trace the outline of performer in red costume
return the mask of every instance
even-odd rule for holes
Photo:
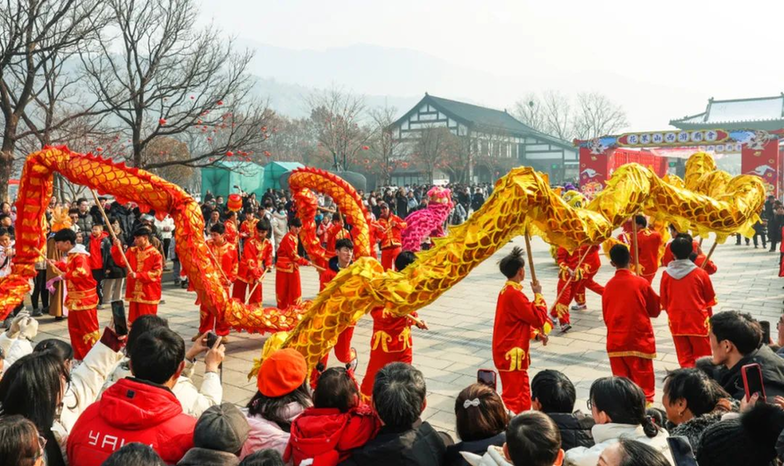
[[[212,253],[211,259],[218,262],[214,265],[221,268],[223,272],[220,277],[223,286],[228,293],[237,276],[238,270],[238,257],[236,248],[226,238],[226,230],[224,224],[219,223],[212,226],[210,230],[210,239],[206,242]],[[224,337],[222,342],[226,343],[230,328],[219,315],[216,316],[214,312],[210,312],[202,302],[200,309],[200,324],[196,338],[204,334],[209,331],[214,331],[219,336]]]
[[[138,316],[148,314],[157,314],[157,309],[161,296],[161,280],[163,265],[163,260],[161,254],[151,243],[151,230],[142,226],[133,232],[134,246],[129,248],[125,253],[132,271],[128,273],[125,298],[129,303],[129,324],[133,323]],[[127,267],[119,248],[123,247],[119,240],[115,240],[111,253],[115,263],[122,267]]]
[[[245,219],[242,223],[240,227],[239,234],[240,238],[245,240],[249,238],[253,237],[255,230],[256,224],[258,221],[253,212],[247,212]]]
[[[381,263],[385,271],[391,269],[395,263],[396,258],[402,249],[401,235],[407,226],[406,222],[399,217],[391,213],[388,204],[382,201],[379,205],[380,209],[380,217],[375,225],[376,235],[380,241],[381,257]]]
[[[709,260],[708,261],[707,265],[703,266],[707,257],[700,248],[698,241],[692,240],[692,245],[693,251],[691,256],[693,256],[693,261],[697,267],[703,268],[710,276],[717,272],[717,267],[713,261]],[[669,265],[670,262],[674,260],[674,256],[670,247],[672,243],[672,241],[666,245],[664,254],[661,261],[661,265],[665,267]],[[671,225],[670,228],[673,238],[676,238],[680,236],[684,236],[691,239],[690,235],[683,233],[678,233]]]
[[[660,233],[647,228],[647,221],[644,215],[638,215],[634,218],[638,228],[637,235],[638,258],[640,269],[637,273],[644,278],[650,283],[652,283],[658,269],[659,259],[659,251],[663,240]]]
[[[570,309],[575,310],[586,310],[585,292],[586,288],[600,295],[604,293],[604,288],[593,280],[601,265],[598,246],[582,246],[570,254],[564,247],[558,247],[556,258],[560,269],[557,291],[560,296],[552,312],[552,317],[558,319],[562,332],[566,332],[571,328],[569,305],[574,298],[577,304]],[[584,255],[585,257],[580,263]]]
[[[602,299],[603,318],[607,328],[607,337],[606,346],[612,372],[614,376],[627,377],[642,388],[648,402],[654,402],[655,382],[653,360],[657,357],[654,333],[650,318],[660,315],[659,298],[646,280],[633,274],[629,268],[631,257],[628,246],[617,244],[610,249],[611,264],[616,268],[616,273],[607,283]]]
[[[225,233],[225,241],[234,246],[235,250],[239,250],[239,233],[237,223],[237,216],[236,212],[230,211],[226,213],[226,219],[224,223]]]
[[[662,277],[660,288],[661,306],[668,314],[670,326],[680,367],[694,367],[697,358],[712,355],[709,337],[710,327],[710,307],[715,305],[715,295],[710,278],[706,271],[696,266],[689,258],[692,252],[692,239],[686,235],[675,238],[670,246],[676,259],[669,264]]]
[[[253,293],[248,299],[248,304],[262,303],[262,279],[264,274],[272,268],[273,250],[272,244],[268,239],[271,227],[266,218],[255,223],[254,229],[255,233],[253,237],[245,240],[242,257],[239,263],[238,272],[233,291],[233,297],[244,303],[246,298],[246,293],[255,287]]]
[[[301,285],[299,267],[304,266],[311,265],[309,261],[299,256],[297,252],[298,246],[298,235],[302,226],[300,219],[294,218],[289,223],[289,231],[283,238],[277,252],[276,275],[276,293],[277,307],[280,309],[285,309],[291,305],[295,305],[301,303]]]
[[[82,244],[76,244],[76,234],[73,230],[65,228],[55,233],[54,239],[57,249],[64,254],[65,261],[57,262],[50,261],[52,265],[64,273],[63,277],[67,292],[65,305],[69,312],[68,317],[68,329],[75,360],[82,360],[100,337],[99,324],[97,316],[97,308],[99,300],[96,288],[96,282],[93,278],[90,267],[90,254]]]
[[[322,291],[327,285],[339,272],[352,264],[354,246],[351,239],[338,239],[335,245],[336,249],[336,256],[332,258],[327,262],[325,270],[320,272],[320,287],[319,291]],[[352,325],[341,332],[333,349],[337,359],[344,364],[352,364],[355,368],[357,356],[355,349],[351,347],[351,342],[355,327]],[[322,371],[328,364],[329,354],[327,354],[321,359]],[[314,371],[312,381],[314,385],[317,378],[318,371]]]
[[[507,408],[515,414],[531,409],[530,384],[527,370],[530,364],[529,341],[533,330],[542,328],[548,320],[546,303],[541,293],[541,286],[537,283],[531,285],[535,301],[531,303],[523,292],[521,282],[526,278],[522,248],[514,247],[513,252],[500,261],[500,270],[507,277],[507,281],[499,294],[496,310],[492,343],[494,364],[499,372],[502,384],[502,398]]]
[[[332,225],[327,230],[326,235],[327,239],[326,244],[326,259],[328,260],[336,256],[336,242],[341,239],[351,239],[350,231],[345,228],[341,214],[336,211],[332,216]]]
[[[373,329],[370,354],[366,371],[360,389],[363,399],[370,399],[376,374],[386,365],[395,362],[403,362],[411,365],[413,358],[413,342],[410,328],[413,321],[407,317],[396,317],[390,314],[386,308],[379,307],[370,311],[373,319]],[[416,255],[410,251],[402,251],[396,258],[394,265],[396,270],[401,271],[416,260]],[[428,330],[427,323],[422,320],[415,324],[419,329]],[[418,318],[417,313],[412,313],[411,317]]]

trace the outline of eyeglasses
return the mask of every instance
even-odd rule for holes
[[[589,411],[593,410],[592,409],[592,402],[590,398],[586,401],[586,405]]]

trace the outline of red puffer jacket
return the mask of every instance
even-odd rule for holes
[[[101,399],[89,406],[76,422],[68,438],[67,453],[69,464],[80,466],[100,466],[114,451],[131,442],[139,442],[151,446],[167,464],[176,464],[193,445],[193,435],[196,419],[183,414],[180,403],[171,391],[164,387],[136,379],[126,378],[119,381],[104,392]]]
[[[336,408],[309,408],[292,423],[290,440],[284,455],[284,460],[298,466],[303,460],[312,459],[312,466],[334,466],[350,457],[350,450],[363,446],[366,442],[375,437],[380,427],[380,422],[368,405],[361,405],[346,413],[342,413]]]

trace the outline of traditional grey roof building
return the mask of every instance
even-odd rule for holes
[[[394,138],[402,142],[415,143],[423,131],[429,128],[448,128],[451,133],[461,139],[468,163],[465,170],[453,170],[440,176],[449,175],[452,181],[479,182],[493,181],[514,166],[529,165],[540,171],[547,172],[552,183],[561,183],[565,180],[577,180],[579,168],[578,150],[570,142],[539,132],[519,121],[507,112],[430,95],[426,93],[423,99],[389,127]],[[416,166],[408,170],[397,170],[392,174],[393,183],[397,177],[397,184],[407,184],[434,181],[421,179],[423,174]]]
[[[771,131],[784,128],[784,93],[777,96],[754,98],[722,100],[709,99],[706,110],[701,113],[670,121],[671,125],[684,130],[716,128],[729,129],[746,129]]]

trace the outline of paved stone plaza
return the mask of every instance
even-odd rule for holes
[[[454,398],[461,389],[474,382],[478,368],[493,368],[491,353],[492,331],[496,298],[505,280],[497,268],[497,261],[515,245],[523,246],[523,238],[517,238],[472,272],[468,277],[429,306],[419,311],[430,327],[429,331],[412,329],[414,341],[414,363],[426,376],[429,402],[423,417],[437,428],[454,433]],[[742,310],[771,323],[775,340],[778,317],[784,308],[784,280],[777,278],[779,254],[745,245],[736,246],[733,239],[717,248],[713,258],[719,269],[713,280],[719,303],[715,310]],[[604,344],[605,328],[601,317],[600,298],[588,291],[588,311],[573,313],[573,330],[562,337],[554,333],[546,347],[532,342],[530,376],[545,368],[564,371],[576,385],[578,397],[577,408],[586,411],[585,402],[591,382],[597,377],[611,375]],[[257,358],[266,336],[233,333],[224,365],[224,399],[235,404],[245,404],[255,392],[255,380],[247,381],[253,358]],[[160,306],[159,314],[167,318],[172,328],[181,334],[188,345],[198,326],[198,308],[194,304],[195,294],[175,287],[170,281],[164,284],[165,304]],[[663,314],[653,321],[657,339],[658,360],[654,362],[657,378],[657,402],[661,395],[661,382],[666,371],[678,368],[674,347],[667,325],[667,315]],[[545,243],[535,238],[533,244],[534,259],[548,305],[552,305],[556,297],[557,269]],[[360,321],[354,334],[353,344],[359,353],[358,377],[364,376],[371,338],[372,320],[368,316]],[[51,337],[68,338],[66,322],[56,322],[49,316],[42,318],[38,340]],[[317,274],[313,268],[303,268],[303,298],[315,297],[318,287]],[[269,274],[264,283],[264,306],[274,306],[274,274]],[[602,256],[603,267],[595,279],[603,285],[614,274],[608,258]],[[108,306],[98,314],[102,326],[110,321]],[[704,247],[706,253],[712,241],[707,240]],[[658,276],[653,285],[658,292]],[[202,363],[196,373],[204,371]]]

